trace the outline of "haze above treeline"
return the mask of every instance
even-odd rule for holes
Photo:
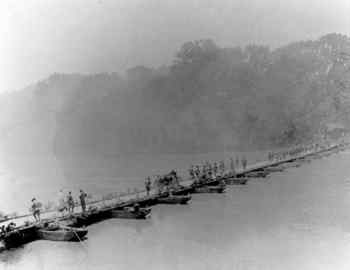
[[[104,155],[111,156],[129,153],[185,153],[272,148],[307,142],[320,137],[329,123],[338,123],[345,127],[350,127],[348,93],[350,38],[340,34],[327,34],[316,40],[295,42],[275,49],[258,45],[250,45],[243,47],[219,47],[214,40],[206,39],[186,42],[176,51],[171,65],[154,68],[139,66],[129,69],[124,76],[117,73],[102,73],[89,75],[56,73],[18,92],[7,93],[0,95],[0,148],[4,153],[25,154],[54,153],[58,155]]]
[[[238,45],[243,46],[250,44],[264,44],[275,48],[297,40],[315,39],[327,33],[337,32],[349,35],[350,14],[350,1],[342,0],[292,0],[288,1],[272,0],[134,0],[127,1],[123,0],[28,0],[24,1],[0,0],[0,92],[17,90],[47,77],[54,72],[90,74],[104,72],[120,72],[137,65],[142,65],[155,67],[171,63],[173,53],[186,41],[211,38],[220,46],[227,47]]]

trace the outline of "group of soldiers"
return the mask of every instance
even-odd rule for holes
[[[203,165],[191,165],[189,171],[190,178],[196,180],[200,180],[218,176],[223,174],[225,171],[225,165],[224,161],[216,162],[215,161],[212,165],[210,162],[206,161]]]
[[[180,180],[178,175],[176,171],[172,170],[171,172],[167,174],[162,176],[158,175],[154,178],[153,182],[153,186],[158,190],[158,194],[164,191],[171,191],[172,188],[175,188],[180,186],[179,180]],[[147,196],[151,195],[150,194],[151,189],[152,185],[152,181],[150,177],[147,177],[145,181],[145,187]]]
[[[205,180],[209,178],[214,178],[226,175],[227,174],[235,174],[238,169],[242,169],[245,170],[247,166],[247,159],[244,155],[243,157],[230,158],[230,163],[229,167],[227,167],[224,160],[217,162],[209,163],[211,162],[207,161],[202,165],[191,165],[188,171],[189,171],[190,179],[197,181],[201,181]],[[152,185],[157,189],[160,194],[165,188],[168,192],[172,188],[180,185],[179,182],[179,178],[176,171],[172,170],[171,172],[163,176],[158,175],[154,177],[152,182],[151,177],[147,177],[144,183],[147,196],[149,196],[151,191]]]
[[[287,158],[296,156],[306,152],[315,151],[323,149],[329,145],[328,141],[327,143],[315,143],[308,145],[298,145],[290,149],[284,151],[274,152],[270,152],[268,153],[268,157],[269,161],[280,160],[286,159]]]
[[[61,215],[64,215],[66,210],[70,214],[74,214],[74,209],[76,204],[71,191],[69,191],[67,195],[64,194],[62,190],[60,190],[59,195],[57,207],[57,211],[63,214]],[[35,198],[34,198],[30,201],[32,202],[31,207],[30,209],[36,222],[38,222],[42,219],[40,217],[42,209],[42,204]],[[79,198],[80,202],[80,205],[83,213],[85,213],[86,209],[86,202],[87,194],[82,190],[80,190]]]
[[[188,171],[191,179],[197,181],[202,181],[210,178],[214,179],[214,178],[226,175],[227,173],[234,174],[237,169],[241,169],[246,170],[248,161],[244,155],[242,158],[230,158],[229,172],[224,160],[217,162],[211,163],[207,161],[202,165],[192,165]],[[153,181],[154,188],[158,188],[158,192],[164,191],[164,188],[168,189],[172,187],[179,186],[179,178],[175,170],[163,176],[157,175]],[[152,181],[150,177],[147,177],[145,181],[145,185],[147,196],[149,195],[152,187]]]
[[[232,158],[230,158],[230,162],[229,171],[227,171],[227,168],[225,164],[224,160],[222,160],[218,162],[211,163],[207,161],[202,165],[191,165],[189,172],[190,178],[199,181],[204,179],[213,178],[226,175],[227,173],[234,174],[237,170],[237,169],[241,168],[245,170],[247,166],[247,161],[246,157],[242,157],[240,160],[238,157],[236,159]]]
[[[64,195],[63,191],[61,190],[60,190],[58,198],[58,208],[57,210],[63,214],[66,212],[64,211],[68,211],[69,214],[73,214],[74,212],[75,204],[76,204],[71,191],[69,191],[67,195]],[[85,213],[86,211],[86,202],[87,194],[82,190],[80,190],[79,198],[82,211],[82,213]]]

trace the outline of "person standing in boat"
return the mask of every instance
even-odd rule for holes
[[[82,190],[80,190],[80,193],[79,197],[81,205],[82,211],[82,213],[85,213],[86,211],[86,200],[87,194]]]
[[[150,177],[147,177],[145,183],[145,185],[147,196],[149,196],[151,188],[151,181]]]
[[[40,215],[41,203],[36,200],[36,198],[33,198],[32,201],[31,209],[35,220],[37,222],[41,221],[40,220]]]
[[[74,211],[74,200],[71,192],[70,190],[67,197],[68,209],[69,213],[73,213]]]

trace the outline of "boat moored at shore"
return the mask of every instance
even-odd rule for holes
[[[58,224],[51,224],[53,225],[43,226],[38,228],[37,231],[38,239],[42,240],[59,241],[82,241],[87,234],[88,230],[84,228],[77,228],[71,227],[61,226]]]
[[[246,185],[248,180],[248,178],[244,177],[228,177],[223,180],[225,184],[230,185]]]
[[[157,203],[162,204],[186,204],[190,201],[192,197],[188,195],[172,195],[174,196],[161,197],[157,198]]]
[[[193,193],[221,193],[225,192],[225,186],[220,185],[218,186],[206,186],[196,187],[194,188]]]
[[[127,208],[123,208],[125,209],[119,209],[111,210],[111,217],[113,218],[132,219],[145,219],[150,216],[151,212],[151,208],[144,208],[136,209],[138,210]]]

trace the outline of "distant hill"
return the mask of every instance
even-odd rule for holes
[[[243,148],[258,149],[263,147],[280,146],[309,140],[319,135],[328,123],[339,122],[346,127],[350,126],[348,94],[350,38],[339,34],[329,34],[314,41],[301,41],[273,50],[265,46],[251,45],[244,47],[220,48],[212,40],[202,40],[185,43],[176,54],[172,65],[156,69],[140,66],[127,70],[125,78],[116,73],[88,75],[72,74],[55,74],[18,92],[0,95],[0,150],[5,153],[28,154],[54,153],[58,155],[117,155],[125,153],[205,152]]]

